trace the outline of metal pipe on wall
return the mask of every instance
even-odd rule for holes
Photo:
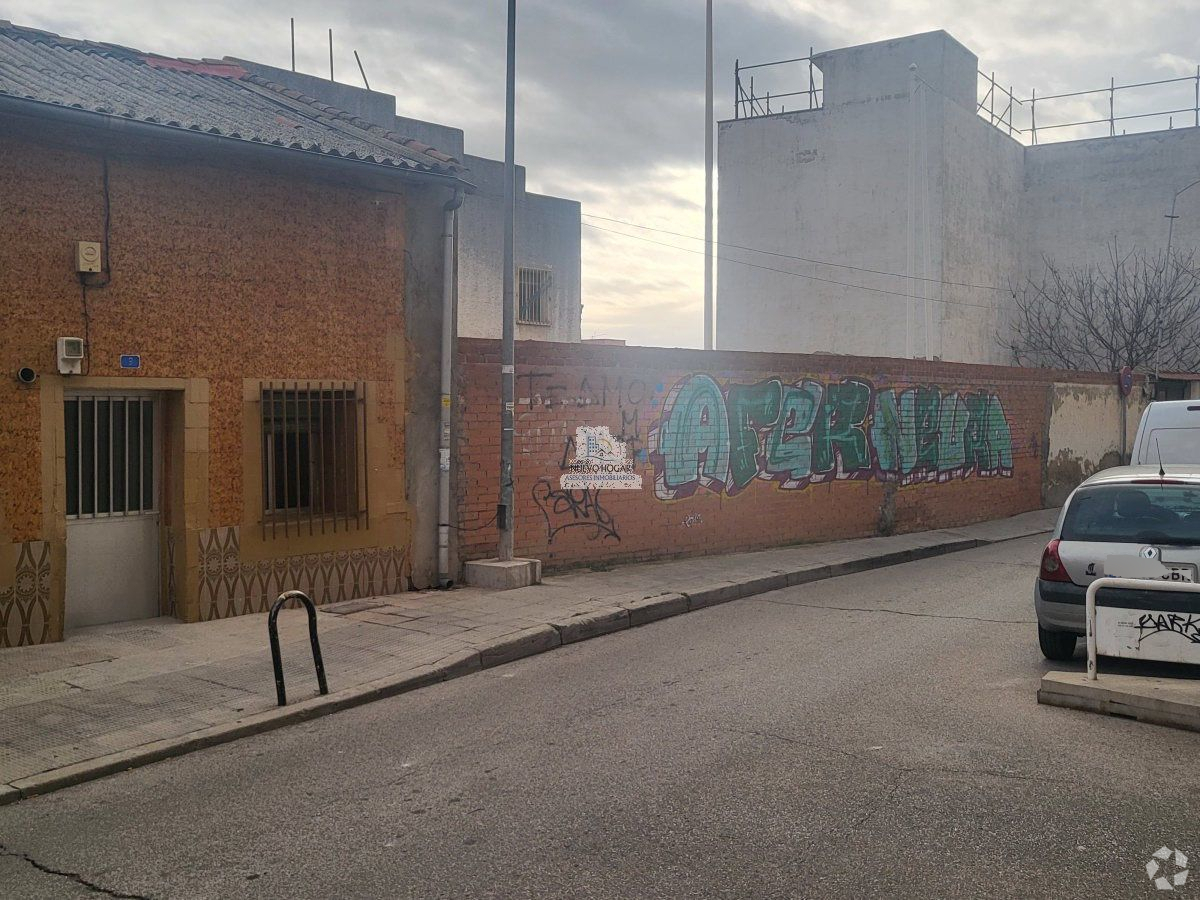
[[[451,587],[453,580],[450,571],[450,529],[451,525],[450,466],[452,419],[451,393],[452,389],[452,366],[456,324],[456,212],[462,204],[465,194],[460,190],[456,190],[452,199],[444,205],[443,228],[442,232],[443,252],[442,330],[441,339],[441,398],[439,456],[438,571],[439,587]]]

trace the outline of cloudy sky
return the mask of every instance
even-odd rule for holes
[[[704,1],[700,0],[519,0],[518,63],[518,161],[528,166],[528,189],[582,200],[585,220],[583,252],[584,337],[622,337],[634,343],[698,346],[702,335],[702,242],[593,218],[599,216],[690,236],[703,234],[703,173]],[[373,88],[397,95],[399,113],[465,128],[468,152],[503,158],[505,0],[223,0],[185,3],[174,0],[8,0],[0,14],[14,23],[170,55],[193,57],[239,56],[285,67],[289,64],[288,18],[297,18],[297,68],[321,76],[327,72],[326,28],[334,28],[339,80],[360,84],[351,51],[358,49]],[[981,66],[1026,95],[1101,87],[1114,75],[1119,84],[1194,73],[1200,54],[1194,28],[1200,0],[1032,0],[935,2],[931,0],[715,0],[717,118],[731,117],[733,59],[744,64],[805,55],[811,45],[819,51],[943,27],[979,55]],[[803,248],[762,248],[799,253]]]

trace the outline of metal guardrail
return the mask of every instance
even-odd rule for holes
[[[303,592],[296,590],[281,593],[270,610],[268,621],[269,638],[279,706],[286,706],[286,694],[279,641],[277,619],[280,610],[284,604],[290,600],[299,600],[306,607],[308,618],[310,639],[320,694],[325,695],[329,693],[318,637],[315,605],[310,598]]]
[[[1087,681],[1097,681],[1096,596],[1099,590],[1107,588],[1192,593],[1200,594],[1200,584],[1160,581],[1148,579],[1102,577],[1093,581],[1088,587],[1085,600],[1086,631],[1087,641]]]
[[[771,109],[772,100],[777,102],[791,98],[805,98],[806,103],[802,106],[797,100],[792,111],[820,109],[823,96],[823,87],[818,83],[820,70],[815,67],[813,61],[813,50],[810,46],[809,56],[743,66],[735,59],[735,92],[734,119],[749,118],[787,112],[785,103],[777,109]],[[769,90],[762,94],[756,92],[753,75],[745,82],[741,74],[747,71],[801,63],[807,63],[808,88],[804,89],[772,94]]]
[[[1023,143],[1039,144],[1039,135],[1075,128],[1084,129],[1107,125],[1107,136],[1117,136],[1117,124],[1156,119],[1166,119],[1167,129],[1182,126],[1200,127],[1200,65],[1192,75],[1118,85],[1113,77],[1104,88],[1039,95],[1035,89],[1026,97],[1017,97],[1011,84],[1004,86],[996,80],[995,72],[978,71],[979,85],[976,113]],[[793,112],[820,109],[824,103],[822,71],[814,64],[814,50],[810,47],[808,56],[747,65],[734,61],[734,119],[741,119],[775,115],[789,110],[783,101],[790,103]],[[752,70],[770,70],[784,66],[777,77],[785,79],[785,90],[773,92],[756,85]],[[1080,134],[1068,138],[1099,137],[1103,134]],[[1071,120],[1055,121],[1055,112]],[[1186,94],[1171,86],[1190,87]],[[1100,110],[1106,104],[1107,116]]]

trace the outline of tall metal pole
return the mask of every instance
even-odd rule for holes
[[[714,159],[713,136],[714,123],[713,108],[714,104],[713,89],[713,33],[712,0],[706,1],[706,84],[705,107],[705,211],[704,234],[705,244],[704,267],[704,348],[711,351],[714,347],[714,296],[713,273],[713,163]]]
[[[1169,221],[1165,265],[1170,273],[1174,222],[1176,218],[1176,203],[1181,194],[1200,183],[1200,180],[1196,180],[1175,192],[1172,199],[1171,212],[1166,216]],[[1156,333],[1154,357],[1154,372],[1156,381],[1159,375],[1159,364],[1162,339],[1161,308],[1161,290],[1156,297],[1155,305]]]
[[[504,182],[504,224],[501,365],[501,430],[500,497],[497,519],[499,534],[498,559],[511,562],[514,556],[513,506],[513,453],[515,385],[515,309],[514,286],[515,269],[514,254],[515,206],[515,60],[516,38],[516,0],[508,0],[505,157]]]

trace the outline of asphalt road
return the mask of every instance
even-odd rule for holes
[[[1015,897],[1200,896],[1200,736],[1035,704],[1037,680],[1046,667],[1037,650],[1030,590],[1042,541],[1033,538],[789,589],[613,635],[361,708],[0,809],[0,897],[23,898],[90,896],[205,897]],[[1163,845],[1181,848],[1195,860],[1196,877],[1174,895],[1155,892],[1144,871],[1152,852]]]

